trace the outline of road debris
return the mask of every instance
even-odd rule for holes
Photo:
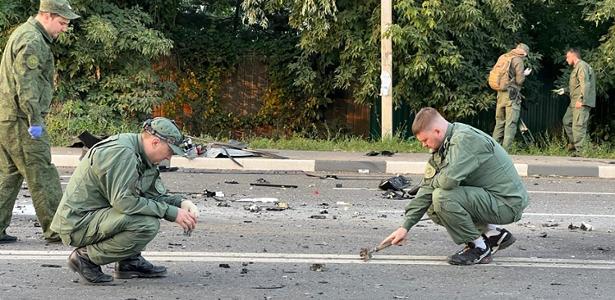
[[[267,207],[266,210],[269,211],[280,211],[284,210],[289,209],[289,207],[288,203],[284,202],[277,202],[274,207]]]
[[[250,183],[250,186],[257,186],[268,187],[287,188],[298,188],[298,186],[296,185],[284,184],[280,184],[262,183]]]
[[[226,269],[230,268],[230,265],[225,263],[221,264],[219,264],[219,267],[222,268],[228,268]]]
[[[576,225],[572,223],[569,224],[568,229],[573,230],[580,229],[584,231],[591,231],[593,230],[593,226],[590,224],[583,222],[579,225]]]
[[[279,202],[279,199],[277,198],[270,198],[265,197],[261,198],[242,198],[234,201],[237,202],[251,202],[270,203],[275,203]]]
[[[386,242],[370,249],[368,248],[362,248],[360,251],[360,257],[363,261],[367,262],[368,260],[372,258],[373,253],[380,251],[392,245],[391,244],[390,242]]]
[[[233,180],[229,181],[224,181],[225,184],[239,184],[237,181]]]
[[[261,211],[261,207],[255,204],[251,204],[253,205],[248,205],[244,206],[244,209],[247,210],[251,212],[257,212]]]
[[[310,268],[311,271],[319,272],[323,272],[328,270],[328,268],[324,265],[326,264],[317,263],[315,263],[311,265]]]
[[[250,287],[253,289],[280,289],[285,287],[285,285],[276,285],[274,286],[262,286]]]
[[[326,216],[324,215],[312,215],[308,218],[315,219],[326,219]]]

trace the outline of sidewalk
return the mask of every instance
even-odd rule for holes
[[[198,158],[191,160],[181,157],[172,157],[171,166],[194,169],[200,169],[249,170],[278,171],[337,172],[372,173],[401,174],[422,174],[429,155],[425,153],[397,153],[391,157],[373,156],[365,156],[365,153],[353,152],[305,151],[281,150],[263,149],[265,151],[286,157],[289,159],[272,159],[256,157],[234,159],[243,166],[239,166],[228,158]],[[513,156],[515,167],[521,176],[547,176],[551,175],[560,176],[615,178],[615,160],[583,158],[579,157],[527,156]],[[71,167],[77,166],[81,152],[81,148],[52,148],[52,161],[56,166]]]

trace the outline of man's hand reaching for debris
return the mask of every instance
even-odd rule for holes
[[[407,236],[408,230],[402,227],[400,227],[392,233],[380,243],[380,245],[387,244],[385,243],[389,242],[393,245],[397,245],[401,246],[405,240]]]
[[[197,221],[197,217],[187,209],[182,208],[178,210],[178,213],[176,218],[175,223],[179,224],[184,230],[185,231],[190,232],[195,229]]]

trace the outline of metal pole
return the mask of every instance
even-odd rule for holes
[[[392,0],[381,0],[381,82],[381,87],[380,91],[381,99],[381,134],[382,140],[393,135],[393,107],[392,84],[393,80],[392,73],[392,59],[393,55],[392,46],[392,42],[390,37],[385,37],[385,33],[389,28],[392,22]]]

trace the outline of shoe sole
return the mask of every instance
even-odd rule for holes
[[[113,276],[116,279],[123,279],[144,278],[156,278],[165,277],[167,276],[167,272],[152,274],[144,273],[133,271],[124,271],[122,272],[114,271]]]
[[[498,242],[498,246],[496,247],[492,247],[491,251],[493,255],[494,254],[500,250],[503,250],[507,248],[516,242],[516,238],[511,234],[510,233],[506,233]],[[506,240],[505,239],[508,235],[510,238]]]

